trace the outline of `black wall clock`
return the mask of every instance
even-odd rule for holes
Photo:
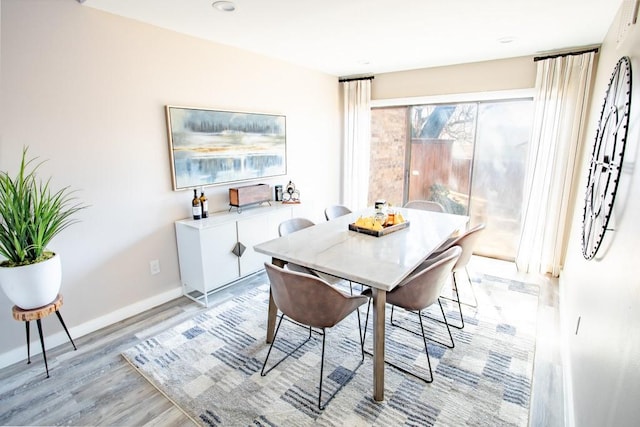
[[[618,61],[609,82],[601,112],[589,166],[589,172],[584,205],[582,235],[582,250],[584,258],[588,260],[595,256],[601,244],[609,222],[617,190],[622,165],[628,130],[631,98],[631,66],[629,58],[625,56]]]

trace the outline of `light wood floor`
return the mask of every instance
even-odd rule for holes
[[[51,377],[45,378],[42,355],[33,356],[30,366],[25,361],[0,370],[0,425],[124,425],[129,426],[152,425],[172,426],[193,425],[187,417],[125,362],[120,353],[132,346],[141,338],[152,335],[192,317],[196,313],[205,309],[185,298],[180,298],[83,337],[75,339],[78,350],[74,352],[69,342],[46,351]],[[512,264],[474,257],[469,270],[540,283],[541,289],[539,304],[538,327],[530,419],[530,426],[563,426],[562,376],[559,351],[558,322],[558,298],[557,281],[518,274]],[[233,298],[248,288],[266,282],[266,276],[262,272],[214,294],[213,303]]]

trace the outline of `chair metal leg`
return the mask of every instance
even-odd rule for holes
[[[452,273],[453,285],[453,291],[455,295],[455,298],[441,297],[442,298],[452,301],[457,303],[459,311],[461,322],[459,325],[449,323],[450,326],[459,329],[464,329],[464,319],[461,307],[461,304],[459,296],[456,278],[456,273],[454,272]]]
[[[69,339],[73,346],[74,350],[74,351],[78,349],[77,348],[72,338],[59,311],[57,311],[55,312],[67,335]]]
[[[350,377],[335,390],[323,404],[322,401],[322,387],[324,375],[324,362],[326,335],[326,331],[322,327],[322,346],[321,361],[319,385],[318,403],[318,407],[320,410],[324,410],[326,406],[353,376],[357,370],[362,364],[364,360],[364,347],[360,317],[358,312],[358,320],[360,344],[362,354],[361,359],[357,366],[354,369]],[[287,354],[274,365],[266,371],[265,370],[271,351],[276,340],[282,321],[286,317],[282,314],[275,330],[273,341],[271,343],[261,371],[261,376],[265,376],[282,362],[295,352],[312,338],[312,330],[309,326],[309,335],[305,341],[304,341],[293,350]]]
[[[412,376],[423,381],[427,383],[433,383],[433,375],[428,351],[427,340],[424,330],[421,312],[417,312],[421,328],[422,336],[425,347],[427,358],[430,377],[429,379],[425,378],[414,373],[396,364],[385,359],[385,363],[397,369],[402,372]],[[367,313],[365,323],[365,331],[363,335],[363,349],[364,347],[364,338],[366,338],[366,332],[370,306],[370,301],[367,307]],[[370,355],[372,353],[365,352]],[[402,330],[406,328],[401,327]],[[408,330],[410,332],[414,332],[409,330]]]
[[[470,288],[472,292],[473,300],[474,300],[473,304],[465,302],[461,302],[462,304],[473,308],[477,308],[478,306],[477,299],[475,291],[475,287],[474,287],[469,273],[467,267],[465,267],[465,272],[467,276]]]
[[[450,338],[450,344],[430,337],[430,341],[435,342],[448,348],[454,348],[455,346],[451,331],[450,326],[446,318],[442,304],[439,297],[438,299],[438,303],[442,314],[443,320],[438,319],[428,316],[424,314],[421,314],[421,318],[423,317],[443,324],[446,326],[448,334]],[[412,333],[416,335],[421,335],[415,331],[393,322],[394,305],[392,307],[391,316],[390,321],[391,325]]]
[[[320,376],[319,393],[318,402],[318,407],[320,410],[324,410],[326,406],[337,394],[353,377],[358,368],[363,364],[364,360],[364,345],[361,325],[359,311],[358,313],[358,320],[359,332],[361,351],[361,359],[357,366],[353,369],[351,376],[342,383],[329,397],[322,405],[321,400],[322,390],[323,374],[324,356],[325,342],[325,338],[326,334],[323,334],[322,351],[321,367]]]
[[[357,318],[359,329],[359,336],[361,344],[361,350],[364,351],[364,345],[362,331],[361,322],[361,318],[360,307],[356,308]],[[366,327],[366,322],[365,324],[365,329]],[[363,354],[363,358],[364,360],[364,356]]]
[[[326,336],[327,335],[323,334],[322,339],[322,346],[321,361],[320,374],[319,385],[318,404],[318,408],[323,411],[324,407],[321,403],[322,392],[323,374],[324,362],[325,344],[325,340]]]
[[[359,334],[361,350],[361,364],[364,360],[364,338],[362,330],[359,308],[358,309],[358,318]],[[365,322],[365,334],[366,332],[366,320]]]
[[[445,323],[450,339],[451,343],[451,347],[445,344],[444,345],[449,348],[454,348],[455,346],[451,332],[451,330],[445,314],[442,305],[440,298],[438,298],[438,301],[441,312],[442,315],[444,320],[444,325]]]
[[[460,329],[464,329],[464,320],[461,308],[461,305],[463,305],[474,308],[478,308],[477,298],[473,284],[467,268],[465,266],[465,273],[466,273],[470,288],[472,292],[473,299],[473,303],[464,302],[460,300],[458,290],[456,278],[456,274],[454,271],[452,275],[454,284],[453,286],[453,290],[455,294],[455,298],[441,297],[443,298],[457,303],[460,314],[461,320],[461,325],[455,325],[451,324],[451,326]]]
[[[47,377],[48,379],[49,377],[48,364],[47,362],[45,346],[43,337],[41,321],[40,319],[36,319],[37,323],[40,340],[45,366]]]
[[[370,309],[372,298],[369,298],[369,300],[367,304],[367,310],[365,318],[365,329],[363,334],[362,332],[362,346],[364,352],[364,343],[366,339],[366,335],[368,324],[368,320]]]
[[[276,340],[277,335],[281,325],[282,321],[285,317],[284,315],[281,315],[276,328],[273,339],[271,343],[261,371],[261,376],[264,376],[276,367],[310,340],[312,336],[312,331],[309,326],[309,336],[299,345],[295,349],[288,353],[274,365],[272,367],[265,371],[266,366],[272,349]],[[324,340],[324,333],[323,338]]]
[[[425,348],[429,370],[430,375],[430,379],[428,380],[422,378],[418,376],[413,374],[415,377],[423,379],[425,382],[430,383],[433,381],[433,375],[428,350],[427,339],[425,334],[424,329],[421,313],[419,310],[417,314],[420,323],[421,333],[422,331],[422,336]]]

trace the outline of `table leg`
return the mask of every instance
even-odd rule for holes
[[[270,343],[273,341],[275,330],[275,326],[277,315],[278,310],[276,305],[274,301],[270,289],[269,294],[269,300],[268,311],[267,328],[266,343]],[[272,258],[272,264],[284,268],[285,262],[276,258]]]
[[[373,313],[374,333],[373,356],[373,371],[374,401],[384,401],[384,369],[385,347],[385,317],[386,291],[373,288]]]

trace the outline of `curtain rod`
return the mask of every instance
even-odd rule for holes
[[[352,81],[365,80],[372,80],[376,77],[372,76],[364,76],[366,77],[361,77],[345,78],[341,78],[339,79],[339,83]]]
[[[586,53],[593,52],[597,53],[599,50],[600,49],[597,47],[593,48],[579,51],[562,53],[548,55],[546,56],[542,56],[534,57],[533,60],[535,62],[542,60],[550,59],[554,58],[567,56],[580,55]]]

